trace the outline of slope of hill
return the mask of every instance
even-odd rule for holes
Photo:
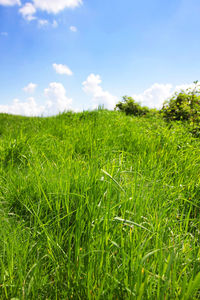
[[[198,289],[200,281],[199,219],[200,205],[200,140],[191,136],[181,124],[175,123],[170,127],[162,120],[154,117],[146,118],[127,117],[121,113],[103,110],[76,114],[66,113],[55,117],[43,118],[28,118],[0,114],[0,269],[0,299],[182,299],[199,298],[200,294]]]

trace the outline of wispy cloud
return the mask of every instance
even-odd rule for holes
[[[57,64],[55,63],[52,65],[57,74],[66,75],[70,76],[73,75],[73,74],[69,67],[65,65],[61,64]]]
[[[21,1],[19,0],[0,0],[0,5],[7,6],[21,5]]]
[[[69,27],[70,31],[75,32],[77,32],[77,27],[73,26],[71,26]]]
[[[54,19],[52,23],[51,23],[46,19],[39,19],[38,22],[38,26],[42,28],[43,27],[51,26],[53,28],[57,28],[58,26],[58,22],[55,20]]]
[[[58,22],[55,20],[53,20],[52,25],[53,28],[57,28],[58,26]]]
[[[38,26],[41,27],[45,27],[49,25],[49,21],[45,19],[39,19],[38,22]]]
[[[8,36],[8,33],[6,32],[1,32],[0,35],[2,36],[6,36],[4,37]]]

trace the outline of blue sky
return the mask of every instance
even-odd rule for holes
[[[28,115],[48,115],[55,114],[61,111],[71,109],[75,110],[92,109],[102,104],[111,110],[124,94],[133,96],[136,100],[150,107],[161,107],[164,100],[168,98],[175,90],[186,87],[199,78],[200,62],[199,56],[200,40],[200,4],[199,0],[136,0],[41,0],[0,0],[0,112]]]

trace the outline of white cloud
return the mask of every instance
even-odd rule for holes
[[[79,6],[83,3],[83,0],[32,0],[32,2],[31,3],[30,0],[27,2],[19,9],[19,13],[23,16],[22,17],[28,21],[31,21],[38,18],[35,15],[38,9],[39,10],[46,11],[47,13],[51,13],[56,14],[62,11],[67,8],[75,8]],[[20,0],[0,0],[0,5],[7,6],[12,6],[17,5],[21,6],[22,4]],[[38,25],[42,27],[47,25],[50,23],[46,20],[38,20]],[[54,27],[55,29],[58,25],[57,21],[54,20],[52,24],[53,29]],[[71,26],[71,30],[75,32],[77,30],[75,26]]]
[[[69,29],[73,32],[77,32],[77,28],[74,26],[70,26],[70,28]]]
[[[33,116],[41,116],[45,110],[45,107],[37,104],[34,98],[32,97],[31,97],[27,99],[27,100],[23,102],[18,99],[14,99],[11,105],[0,105],[0,112],[18,115]]]
[[[64,87],[61,83],[55,82],[53,82],[49,84],[49,87],[44,90],[44,93],[47,99],[45,110],[45,113],[48,115],[54,115],[60,113],[58,112],[63,112],[68,110],[72,108],[71,107],[72,99],[68,98],[66,95],[66,91]]]
[[[92,103],[93,103],[92,107],[93,109],[98,107],[100,105],[104,105],[104,107],[109,109],[113,109],[118,100],[116,96],[111,95],[108,91],[104,91],[100,85],[102,81],[99,75],[92,74],[91,73],[83,83],[82,82],[83,87],[83,91],[88,94],[91,94],[92,96]]]
[[[189,88],[194,88],[195,84],[186,84],[178,85],[174,87],[170,84],[163,84],[155,83],[149,88],[143,91],[142,93],[138,94],[134,94],[132,95],[133,99],[145,106],[147,106],[151,108],[155,108],[159,109],[162,108],[163,103],[171,97],[172,97],[175,92],[181,92],[181,90],[185,90]]]
[[[57,14],[58,13],[66,8],[73,8],[77,7],[82,4],[82,0],[45,0],[33,0],[34,6],[38,9],[45,11],[46,11],[49,13]]]
[[[182,91],[182,90],[186,91],[188,89],[194,89],[195,85],[194,83],[190,84],[186,84],[178,85],[175,87],[175,91],[178,92]]]
[[[36,13],[36,10],[32,3],[28,2],[23,6],[23,7],[19,9],[19,12],[23,17],[25,19],[28,21],[32,21],[33,20],[37,18],[33,15]]]
[[[72,99],[67,97],[65,88],[61,83],[53,82],[44,90],[44,94],[46,98],[46,102],[42,105],[37,102],[34,97],[30,97],[24,101],[18,99],[14,99],[10,105],[0,105],[0,112],[20,115],[31,116],[44,116],[55,115],[62,112],[72,109],[71,102],[72,104]],[[162,84],[154,83],[150,88],[146,89],[143,93],[132,95],[135,100],[140,102],[144,105],[151,107],[161,108],[164,101],[173,95],[175,91],[179,92],[188,88],[193,88],[195,84],[188,84],[178,85],[174,87],[170,84]],[[90,74],[86,80],[82,83],[84,92],[88,94],[92,95],[92,109],[98,108],[98,105],[104,104],[105,108],[113,109],[118,101],[117,97],[113,96],[108,92],[103,90],[101,86],[101,79],[99,75]],[[31,83],[22,89],[26,92],[31,93],[36,89],[36,84]],[[73,111],[80,111],[81,109],[76,109]]]
[[[55,64],[52,65],[58,75],[59,74],[64,75],[64,74],[70,76],[73,74],[69,67],[65,65],[53,63]]]
[[[156,83],[151,86],[151,87],[147,89],[143,92],[139,94],[133,94],[132,96],[137,102],[141,102],[142,105],[147,106],[151,108],[161,108],[163,103],[172,93],[172,85],[170,84],[162,84]]]
[[[43,105],[42,105],[37,102],[36,102],[35,98],[31,97],[24,101],[20,101],[19,99],[14,99],[10,105],[0,105],[0,113],[7,113],[16,115],[33,116],[44,116],[55,115],[71,109],[71,107],[72,99],[67,97],[66,95],[66,91],[64,87],[61,83],[55,82],[53,82],[49,84],[48,88],[44,89],[44,94],[46,98],[47,99]]]
[[[49,25],[49,24],[48,20],[44,19],[39,19],[38,22],[39,27],[44,27]]]
[[[0,5],[7,6],[21,5],[21,1],[19,0],[0,0]]]
[[[25,87],[24,86],[23,90],[28,93],[34,93],[35,90],[37,86],[37,84],[31,83],[30,83]]]

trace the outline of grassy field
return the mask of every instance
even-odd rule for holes
[[[43,118],[27,118],[0,114],[0,299],[115,299],[200,299],[200,170],[200,139],[195,139],[181,124],[175,123],[170,126],[160,119],[155,117],[145,118],[128,117],[118,112],[100,111],[74,113],[66,113],[55,117]]]

